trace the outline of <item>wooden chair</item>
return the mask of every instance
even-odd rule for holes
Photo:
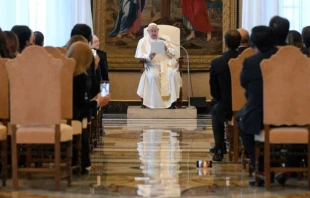
[[[56,190],[60,190],[61,170],[61,144],[66,147],[66,177],[69,187],[71,184],[71,179],[72,135],[73,131],[71,126],[65,125],[60,125],[61,121],[61,76],[63,63],[49,55],[42,47],[36,46],[29,46],[16,59],[7,61],[6,66],[9,78],[10,88],[10,116],[12,128],[11,142],[12,158],[12,181],[14,190],[18,190],[18,173],[23,172],[52,173],[55,177],[55,186]],[[54,147],[54,167],[44,167],[36,168],[30,167],[28,163],[25,169],[18,167],[18,151],[17,144],[30,145],[50,145]]]
[[[270,190],[270,172],[307,172],[308,178],[308,188],[310,191],[310,168],[309,164],[310,160],[310,94],[310,86],[310,59],[306,56],[297,48],[293,46],[286,46],[279,49],[278,52],[269,59],[261,62],[261,68],[263,80],[263,102],[264,130],[261,131],[260,135],[255,136],[255,140],[259,142],[263,142],[264,153],[265,183],[265,188]],[[308,144],[308,150],[307,154],[308,158],[308,167],[304,168],[288,167],[271,167],[270,162],[271,155],[270,151],[271,145],[275,144],[279,145],[290,144]]]
[[[82,127],[82,123],[78,120],[72,120],[73,112],[72,106],[73,98],[73,89],[72,91],[73,83],[73,75],[75,68],[75,60],[71,58],[66,57],[64,53],[63,55],[59,49],[60,48],[50,47],[52,46],[48,46],[44,47],[44,49],[55,58],[56,58],[60,59],[63,63],[61,78],[62,78],[61,92],[62,100],[62,125],[65,124],[71,125],[73,129],[73,145],[77,152],[77,164],[76,164],[71,168],[77,171],[77,173],[81,173],[81,141]]]
[[[172,42],[177,44],[180,45],[180,29],[174,26],[166,25],[158,25],[160,35],[165,35],[169,37],[171,41]],[[182,71],[183,57],[180,57],[180,47],[177,46],[173,44],[170,45],[174,46],[176,50],[177,48],[176,59],[177,61],[178,59],[179,66],[179,70],[181,78],[182,78],[183,73]],[[183,97],[182,90],[182,85],[180,88],[180,94],[178,99],[177,100],[176,105],[178,108],[182,108],[182,95]],[[140,63],[142,63],[142,68],[141,72],[143,73],[144,69],[144,63],[147,61],[144,59],[140,59]],[[147,35],[148,35],[147,28],[148,27],[144,28],[144,36]],[[143,99],[142,97],[141,101],[142,107],[143,105]]]
[[[65,55],[66,55],[67,51],[65,47],[56,47],[56,50],[57,48],[60,52],[61,53]]]
[[[6,63],[8,59],[6,59],[0,58],[0,110],[0,118],[2,121],[2,123],[0,123],[0,137],[1,153],[0,157],[2,166],[2,172],[0,172],[0,174],[2,181],[2,186],[6,186],[7,172],[8,172],[7,165],[8,146],[7,142],[8,136],[8,130],[9,110],[9,83],[7,73],[5,67],[5,63]]]
[[[228,135],[230,140],[229,149],[229,158],[232,159],[232,155],[233,155],[234,163],[238,163],[239,159],[239,137],[238,128],[236,120],[236,113],[245,105],[246,101],[246,99],[244,93],[245,92],[243,88],[240,84],[240,74],[242,70],[243,64],[244,59],[253,55],[253,51],[249,48],[245,50],[244,50],[238,57],[229,61],[229,67],[231,75],[232,97],[232,108],[233,114],[232,121],[228,122]]]

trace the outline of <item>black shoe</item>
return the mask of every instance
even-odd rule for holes
[[[176,106],[175,105],[171,105],[168,109],[176,109]]]
[[[222,152],[223,154],[227,154],[227,151],[226,144],[224,144]],[[215,153],[215,147],[211,147],[213,148],[210,148],[209,152],[211,153]]]
[[[81,174],[84,175],[88,175],[89,173],[90,172],[86,169],[82,169]]]
[[[252,177],[253,175],[254,170],[255,172],[255,167],[251,165],[249,165],[249,171],[248,169],[249,173],[249,177]]]
[[[223,157],[223,155],[221,151],[222,150],[218,150],[214,155],[213,154],[212,161],[222,161]]]
[[[285,173],[280,173],[276,175],[275,178],[275,179],[277,182],[278,183],[283,186],[284,186],[288,178],[287,174]]]

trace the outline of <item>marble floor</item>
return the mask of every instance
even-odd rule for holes
[[[134,120],[126,119],[126,115],[104,115],[104,136],[100,138],[99,146],[92,152],[92,168],[89,175],[74,176],[72,186],[68,188],[65,182],[62,183],[62,189],[59,193],[53,190],[54,185],[52,176],[34,175],[29,181],[24,177],[20,179],[18,191],[11,191],[11,179],[6,188],[0,187],[0,198],[62,198],[72,197],[76,198],[95,197],[189,197],[197,198],[204,197],[224,197],[241,198],[264,197],[268,198],[301,197],[310,197],[305,180],[290,180],[285,187],[272,183],[272,190],[266,191],[260,187],[253,187],[248,185],[248,175],[241,165],[229,162],[226,157],[221,163],[215,162],[208,168],[196,168],[196,161],[201,160],[211,160],[212,154],[208,152],[214,141],[209,116],[200,116],[196,119],[156,119]]]

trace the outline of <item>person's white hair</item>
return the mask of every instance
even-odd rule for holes
[[[150,27],[155,26],[158,28],[157,24],[155,23],[151,23],[148,25],[148,29],[150,29]]]

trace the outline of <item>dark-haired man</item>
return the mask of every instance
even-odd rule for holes
[[[290,23],[288,19],[279,16],[276,16],[272,17],[269,23],[269,27],[274,31],[276,38],[276,45],[278,46],[282,46],[286,45],[286,39],[289,31],[290,25]]]
[[[215,146],[212,150],[214,151],[213,161],[220,161],[223,159],[223,155],[225,151],[224,132],[224,122],[227,120],[231,120],[232,116],[231,79],[229,67],[228,63],[231,58],[235,58],[240,54],[237,50],[238,46],[240,45],[241,37],[240,33],[236,30],[227,31],[224,37],[226,48],[226,52],[221,56],[211,61],[210,77],[210,81],[209,81],[211,93],[214,106],[213,106],[211,115],[213,132],[215,140]]]
[[[249,173],[253,172],[255,165],[255,145],[254,136],[260,133],[263,126],[263,81],[260,66],[260,64],[263,59],[267,59],[277,52],[276,43],[276,36],[274,32],[270,27],[264,26],[257,26],[252,29],[251,37],[250,38],[251,46],[259,50],[254,55],[250,57],[245,59],[243,63],[243,67],[240,78],[241,86],[245,89],[245,93],[247,101],[245,105],[237,114],[237,118],[239,129],[239,134],[242,140],[243,144],[245,148],[248,152],[250,158],[250,162]],[[260,170],[261,172],[263,170],[263,166],[261,163]]]
[[[303,53],[309,57],[310,55],[309,48],[310,50],[310,26],[307,26],[303,28],[302,33],[302,38],[304,45],[304,46],[301,50]]]
[[[16,25],[12,27],[11,31],[15,33],[18,38],[19,44],[19,53],[23,53],[22,52],[25,48],[26,47],[34,44],[34,35],[32,31],[28,26],[22,25]]]
[[[35,31],[34,33],[35,39],[35,45],[42,46],[43,48],[44,44],[44,37],[43,33],[39,31]]]

